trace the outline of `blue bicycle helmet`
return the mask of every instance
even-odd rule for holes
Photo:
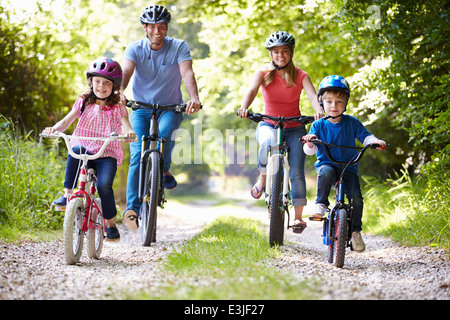
[[[336,75],[331,75],[324,78],[319,85],[318,96],[321,97],[324,92],[328,90],[337,90],[346,93],[346,94],[349,99],[350,95],[350,88],[348,83],[346,79],[340,76]]]

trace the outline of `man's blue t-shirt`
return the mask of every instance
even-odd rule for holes
[[[166,105],[169,104],[182,104],[183,102],[180,86],[182,79],[179,67],[180,63],[187,60],[192,60],[189,47],[185,41],[166,37],[164,47],[157,51],[151,50],[148,37],[135,42],[130,43],[127,47],[124,54],[124,59],[133,61],[136,65],[134,76],[132,92],[134,100],[150,103]]]
[[[347,146],[356,146],[355,139],[358,139],[362,144],[366,137],[372,135],[357,118],[347,115],[342,115],[341,121],[337,123],[332,123],[329,121],[322,118],[314,122],[311,126],[309,133],[317,136],[317,138],[329,144]],[[341,148],[329,147],[332,158],[339,161],[348,161],[354,157],[358,151],[355,149]],[[317,158],[316,165],[317,168],[324,164],[333,164],[326,154],[325,149],[322,145],[318,144]],[[357,172],[358,164],[349,168]]]

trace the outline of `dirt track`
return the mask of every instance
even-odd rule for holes
[[[0,299],[25,299],[29,300],[52,299],[121,299],[133,294],[144,288],[155,290],[168,281],[161,269],[161,263],[168,253],[185,240],[197,233],[206,225],[221,215],[232,214],[243,217],[250,217],[268,222],[266,209],[251,207],[211,207],[208,201],[186,205],[169,202],[158,218],[158,242],[150,247],[141,247],[140,242],[140,231],[130,231],[124,226],[120,226],[121,241],[117,243],[105,243],[101,260],[90,260],[84,253],[79,264],[74,266],[65,265],[61,240],[41,243],[24,242],[20,245],[0,244]],[[287,231],[287,244],[282,248],[283,254],[280,260],[268,262],[275,267],[291,273],[300,279],[311,279],[318,280],[320,284],[318,291],[323,299],[343,299],[446,300],[450,299],[450,261],[446,260],[443,251],[424,247],[404,248],[385,238],[363,234],[367,248],[364,253],[347,252],[344,269],[337,269],[326,263],[326,247],[322,244],[320,223],[308,221],[308,227],[300,236]],[[335,289],[329,289],[332,282]]]

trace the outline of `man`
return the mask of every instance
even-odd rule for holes
[[[150,5],[143,10],[140,19],[147,37],[127,45],[122,63],[123,75],[121,90],[125,90],[134,73],[133,90],[134,100],[141,101],[146,103],[166,105],[171,104],[182,104],[181,81],[183,81],[189,95],[190,99],[187,103],[186,113],[190,115],[198,111],[201,106],[199,99],[196,79],[192,67],[192,60],[189,47],[185,41],[171,38],[167,36],[168,26],[172,16],[165,7],[158,5]],[[124,214],[125,222],[131,230],[137,230],[137,219],[141,204],[138,199],[140,148],[141,142],[130,143],[130,161],[127,185],[127,209]],[[166,189],[174,189],[178,183],[170,172],[171,156],[175,142],[171,138],[172,134],[181,124],[183,116],[170,111],[158,111],[158,120],[161,137],[166,139],[164,154],[165,161],[164,166],[163,184]],[[145,110],[137,110],[132,112],[130,119],[131,124],[139,139],[144,135],[148,135],[151,115]]]

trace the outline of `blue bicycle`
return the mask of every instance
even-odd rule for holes
[[[352,233],[352,221],[353,199],[349,199],[346,204],[344,190],[344,174],[348,167],[357,164],[361,159],[366,150],[370,148],[372,149],[383,148],[378,144],[369,144],[363,147],[343,146],[339,146],[326,143],[318,139],[313,139],[308,142],[323,145],[328,158],[334,163],[344,167],[334,187],[336,194],[335,198],[336,202],[333,208],[328,210],[328,216],[322,218],[310,217],[309,219],[313,221],[323,221],[323,244],[328,246],[328,262],[339,268],[343,267],[345,258],[345,250],[347,247],[353,250],[351,241]],[[360,150],[353,158],[348,161],[337,161],[331,156],[330,147],[354,149]]]

